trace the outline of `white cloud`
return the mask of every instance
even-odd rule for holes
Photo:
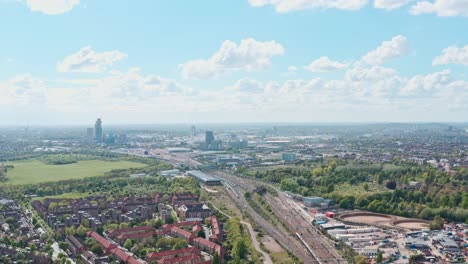
[[[294,11],[310,9],[322,9],[333,8],[343,10],[358,10],[362,8],[368,4],[369,0],[248,0],[249,4],[255,7],[260,7],[268,5],[272,5],[278,13],[284,13]]]
[[[420,1],[411,7],[410,12],[411,14],[416,15],[427,14],[434,13],[441,17],[464,16],[468,16],[468,0],[437,0],[433,1]]]
[[[413,0],[375,0],[374,3],[374,7],[380,9],[393,10],[401,7],[407,4]]]
[[[228,91],[232,90],[240,92],[256,93],[264,91],[264,87],[262,83],[256,80],[251,79],[247,78],[245,78],[238,80],[232,87],[227,89]]]
[[[85,46],[76,53],[68,56],[62,61],[57,64],[57,71],[62,72],[76,72],[95,73],[99,73],[105,71],[107,67],[120,60],[125,59],[127,55],[119,51],[115,50],[111,51],[107,51],[99,53],[95,51],[89,46]]]
[[[404,95],[422,95],[435,91],[433,90],[441,89],[445,88],[450,85],[453,81],[451,74],[449,70],[445,70],[443,71],[430,74],[426,75],[418,75],[414,76],[407,81],[405,86],[401,88],[401,93]]]
[[[33,11],[41,12],[48,15],[55,15],[65,13],[72,10],[74,7],[80,3],[80,0],[27,0],[27,4],[29,8]]]
[[[349,64],[347,63],[335,61],[330,60],[328,57],[324,56],[313,61],[308,65],[305,67],[308,71],[315,72],[328,72],[337,70],[342,69],[348,67]]]
[[[239,45],[232,41],[227,40],[223,42],[219,50],[210,58],[206,60],[201,59],[187,62],[181,65],[183,78],[208,79],[214,77],[226,71],[233,70],[259,70],[267,68],[271,63],[271,59],[275,56],[281,55],[284,53],[284,49],[282,45],[274,41],[261,42],[251,38],[248,38],[241,41]]]
[[[0,89],[2,92],[2,96],[0,96],[0,100],[1,104],[8,105],[21,106],[21,107],[33,104],[41,104],[46,102],[46,91],[44,87],[43,82],[35,78],[29,74],[24,74],[15,76],[4,83],[0,83]]]
[[[428,121],[441,120],[449,116],[451,120],[464,120],[468,111],[468,82],[457,79],[448,70],[412,76],[402,76],[393,68],[355,64],[344,72],[343,77],[329,80],[319,78],[260,81],[248,78],[242,78],[223,88],[190,87],[178,81],[151,74],[146,74],[136,67],[124,72],[116,71],[108,72],[102,77],[51,80],[40,80],[28,74],[16,76],[0,83],[0,110],[7,117],[1,122],[33,122],[40,123],[48,121],[50,116],[62,115],[62,122],[92,122],[96,116],[103,116],[107,122],[122,123],[187,122],[200,121],[215,122],[276,121],[373,121]]]
[[[436,66],[437,65],[458,64],[468,66],[468,45],[465,46],[460,48],[455,46],[451,46],[443,50],[441,55],[438,56],[433,60],[432,65]]]
[[[407,53],[408,47],[406,36],[398,35],[394,37],[389,41],[382,42],[380,46],[373,50],[367,53],[362,59],[369,64],[374,65],[378,65],[382,64],[387,60],[395,58],[400,57]]]

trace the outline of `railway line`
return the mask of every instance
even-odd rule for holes
[[[232,176],[223,172],[217,171],[211,172],[211,174],[215,175],[223,180],[225,185],[230,191],[231,198],[239,209],[249,214],[253,221],[263,229],[281,245],[287,250],[299,258],[304,263],[309,264],[318,264],[320,263],[302,243],[293,235],[280,231],[278,227],[274,226],[260,215],[248,205],[248,203],[244,196],[244,192],[252,192],[256,186],[245,182],[241,179],[231,179]],[[234,194],[237,193],[237,196]]]
[[[316,227],[311,224],[309,219],[304,215],[302,209],[297,207],[283,192],[278,191],[278,197],[274,197],[270,195],[265,195],[264,198],[278,218],[286,225],[291,232],[295,232],[297,239],[304,245],[302,245],[309,253],[313,257],[311,262],[307,262],[305,263],[336,264],[343,264],[349,262],[343,259],[334,247],[333,243],[322,234],[320,232]],[[253,191],[256,186],[264,184],[250,180],[241,178],[224,172],[211,172],[218,177],[234,185],[238,186],[246,191]]]

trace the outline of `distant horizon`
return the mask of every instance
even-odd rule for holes
[[[393,121],[355,122],[350,121],[348,122],[210,122],[188,123],[179,122],[169,123],[111,123],[107,124],[101,117],[103,128],[110,127],[133,126],[137,127],[146,126],[188,126],[186,127],[195,126],[207,126],[211,125],[218,126],[224,125],[229,126],[243,125],[262,126],[280,126],[289,125],[293,126],[310,125],[314,126],[331,125],[331,126],[340,125],[396,125],[400,124],[405,125],[429,125],[433,124],[446,125],[468,125],[468,121],[410,121],[406,122],[402,121]],[[0,128],[27,128],[25,127],[33,128],[38,127],[36,128],[73,127],[94,127],[94,123],[92,122],[88,124],[82,123],[78,124],[27,124],[23,125],[13,124],[0,124]]]

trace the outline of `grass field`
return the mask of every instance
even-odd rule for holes
[[[7,176],[9,179],[5,184],[34,184],[38,183],[74,179],[78,179],[96,176],[100,176],[109,171],[116,169],[138,168],[146,166],[145,164],[127,161],[109,161],[93,160],[79,161],[75,163],[63,165],[49,165],[37,160],[22,160],[24,161],[8,162],[15,167],[7,172]]]
[[[345,183],[341,184],[335,186],[335,190],[331,193],[334,194],[343,196],[350,195],[357,197],[359,197],[366,196],[385,191],[389,191],[385,187],[372,183],[368,183],[369,188],[367,192],[364,188],[364,184],[366,183],[361,183],[354,185],[350,185],[349,183]]]

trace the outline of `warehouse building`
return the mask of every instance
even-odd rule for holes
[[[192,170],[194,171],[188,171],[187,170],[186,175],[196,179],[207,185],[221,185],[221,180],[219,179],[202,172],[197,170]]]

